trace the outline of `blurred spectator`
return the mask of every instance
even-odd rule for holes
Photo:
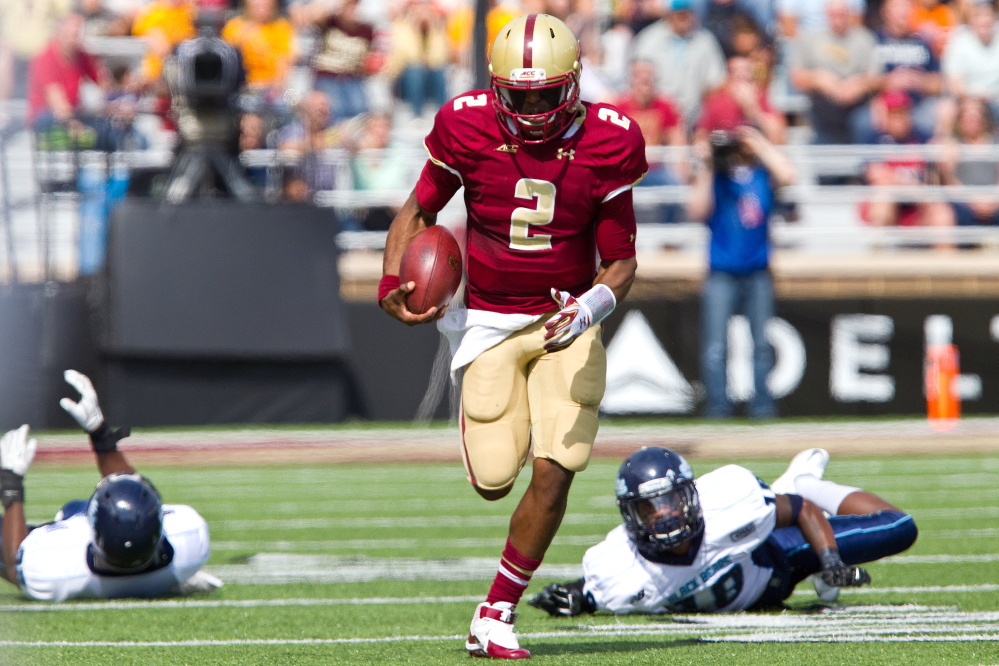
[[[957,152],[960,146],[993,146],[996,140],[995,123],[988,106],[983,100],[975,98],[964,98],[959,104],[953,139],[949,140],[945,158],[939,163],[943,185],[987,186],[992,187],[999,186],[999,164],[989,159],[976,160],[968,157],[961,158]],[[957,224],[964,226],[973,225],[999,225],[999,202],[984,200],[951,203]]]
[[[357,144],[357,152],[352,163],[355,189],[359,190],[391,193],[404,190],[412,180],[412,162],[408,157],[404,147],[391,140],[392,119],[390,114],[373,114],[368,119],[362,136]],[[363,228],[370,231],[387,231],[398,209],[394,207],[385,206],[368,208],[361,221]]]
[[[697,124],[697,135],[702,136],[715,129],[730,131],[744,125],[751,125],[759,129],[771,143],[784,143],[786,124],[783,114],[771,107],[767,99],[767,91],[754,78],[754,64],[749,58],[742,56],[733,56],[727,60],[728,76],[724,86],[705,98],[702,112]]]
[[[391,47],[386,68],[387,75],[397,81],[402,99],[410,105],[414,117],[422,117],[426,100],[431,102],[431,114],[435,113],[448,99],[445,71],[449,55],[445,20],[431,0],[408,0],[392,24],[391,31]]]
[[[693,122],[699,115],[701,102],[704,95],[723,84],[725,79],[725,60],[720,47],[712,34],[698,26],[689,0],[671,0],[671,10],[664,19],[653,24],[638,34],[634,40],[632,58],[652,62],[656,70],[657,91],[675,101],[680,107],[688,123]]]
[[[15,83],[14,78],[14,55],[10,48],[0,40],[0,101],[8,99],[11,95],[13,91]],[[6,119],[0,116],[0,125],[4,124]]]
[[[889,199],[876,199],[861,205],[861,217],[873,226],[953,226],[953,213],[946,204],[933,202],[925,203],[899,202]],[[880,95],[880,102],[885,110],[885,128],[868,138],[867,143],[887,145],[912,145],[925,144],[930,138],[915,128],[911,113],[912,101],[904,91],[890,91]],[[918,186],[930,183],[930,174],[927,163],[922,158],[900,157],[867,165],[865,172],[867,184],[875,186]]]
[[[941,4],[940,0],[915,0],[909,19],[912,30],[932,47],[934,55],[939,58],[942,54],[948,38],[953,30],[959,23],[955,12],[947,5]]]
[[[614,103],[622,112],[638,123],[647,146],[669,146],[680,147],[686,145],[686,129],[683,117],[679,110],[669,99],[655,94],[655,72],[652,64],[645,61],[636,61],[631,64],[630,88]],[[665,162],[650,160],[648,173],[638,186],[656,186],[677,185],[687,180],[686,163],[676,170],[668,168]],[[679,222],[682,212],[676,205],[659,206],[659,222]]]
[[[958,27],[949,39],[942,60],[942,67],[951,93],[958,97],[969,96],[983,97],[989,100],[993,117],[997,117],[996,112],[999,95],[999,42],[995,32],[996,9],[991,3],[982,2],[972,5],[967,26]]]
[[[365,77],[377,68],[377,54],[373,51],[374,33],[373,26],[360,20],[357,10],[359,0],[345,0],[337,4],[314,3],[317,7],[309,6],[311,21],[319,27],[321,34],[317,53],[312,57],[311,66],[315,76],[315,88],[323,92],[331,102],[333,117],[338,121],[354,117],[367,111],[368,107],[364,84]]]
[[[66,131],[73,145],[83,147],[94,147],[100,138],[106,138],[106,132],[100,132],[102,136],[98,137],[98,122],[84,116],[80,108],[80,85],[86,79],[94,82],[106,90],[110,88],[110,77],[97,60],[80,49],[80,41],[84,19],[80,14],[70,13],[61,20],[55,33],[49,43],[30,64],[28,89],[29,121],[37,133],[46,133],[58,127]]]
[[[301,155],[298,165],[286,171],[284,195],[287,200],[298,202],[309,201],[315,192],[333,189],[335,181],[335,168],[331,162],[322,158],[321,152],[338,144],[338,134],[333,127],[330,101],[322,91],[314,90],[307,93],[299,105],[297,119],[281,131],[278,138],[278,149],[284,151],[293,151]]]
[[[736,0],[709,0],[703,22],[704,28],[713,34],[721,47],[726,59],[736,54],[747,55],[745,51],[738,50],[735,43],[736,31],[736,25],[740,24],[740,34],[745,34],[747,27],[752,31],[762,35],[763,31],[751,14],[737,5]]]
[[[145,38],[149,45],[149,50],[142,63],[142,80],[144,84],[150,84],[161,79],[164,59],[170,55],[181,42],[196,36],[195,21],[197,10],[195,4],[189,0],[153,0],[140,8],[133,23],[131,34]]]
[[[883,69],[882,87],[887,91],[898,90],[905,92],[912,102],[912,118],[918,131],[925,136],[933,135],[936,128],[937,97],[943,88],[939,62],[928,43],[914,33],[910,26],[911,5],[910,0],[886,0],[881,9],[882,26],[877,34],[876,59]],[[855,124],[854,134],[858,137],[869,135],[874,125],[882,125],[884,121],[884,112],[876,98],[873,102],[857,112],[852,120]]]
[[[253,113],[244,113],[240,118],[238,144],[239,152],[263,149],[267,147],[267,124],[261,115]],[[244,172],[251,183],[261,190],[266,187],[267,168],[262,166],[244,167]]]
[[[226,23],[221,33],[221,38],[236,47],[241,53],[248,86],[264,92],[272,100],[284,91],[289,71],[295,59],[295,34],[291,23],[280,15],[277,0],[246,0],[244,12]]]
[[[760,132],[744,125],[735,133],[708,126],[712,138],[701,137],[694,145],[698,163],[688,207],[690,219],[706,221],[711,231],[709,255],[710,271],[702,287],[701,372],[706,394],[704,415],[710,418],[728,418],[734,411],[727,390],[728,322],[733,315],[744,314],[748,321],[753,343],[754,394],[747,409],[749,418],[775,418],[778,412],[767,386],[767,377],[774,364],[773,349],[765,338],[766,326],[774,311],[773,281],[769,268],[771,245],[769,238],[768,223],[779,188],[793,184],[796,176],[793,166]]]
[[[603,55],[599,68],[599,73],[604,81],[615,90],[622,91],[627,87],[629,78],[629,58],[634,34],[628,24],[624,20],[615,19],[608,28],[600,37],[600,47]]]
[[[135,128],[134,123],[139,107],[139,97],[131,91],[134,87],[130,81],[131,73],[128,67],[120,65],[110,68],[114,88],[108,95],[105,110],[109,124],[111,146],[116,150],[143,150],[149,147],[149,140]]]
[[[119,15],[107,8],[102,0],[78,0],[78,11],[85,18],[84,35],[96,37],[123,36],[130,34],[130,22],[128,18]]]
[[[663,9],[669,3],[664,3],[659,0],[620,0],[613,4],[613,12],[615,21],[627,26],[634,35],[654,23],[662,17]]]
[[[820,144],[844,144],[852,142],[850,116],[866,100],[877,85],[880,67],[875,57],[875,38],[869,30],[851,23],[850,10],[845,0],[829,0],[827,7],[829,29],[821,32],[805,32],[796,39],[790,60],[790,78],[792,83],[811,99],[810,118],[815,137],[814,142]]]
[[[29,63],[45,48],[53,34],[57,23],[71,9],[71,0],[3,0],[0,4],[0,43],[9,51],[6,57],[7,71],[0,78],[9,78],[6,87],[11,89],[9,95],[23,100],[27,94],[27,84]]]
[[[777,0],[777,12],[781,33],[788,38],[796,38],[805,33],[812,33],[823,32],[834,29],[829,19],[828,4],[825,0]],[[849,25],[859,25],[867,9],[865,0],[846,0],[846,11]]]

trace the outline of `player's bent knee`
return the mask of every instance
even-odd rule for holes
[[[476,485],[472,485],[477,494],[487,501],[496,501],[505,497],[512,491],[513,485],[512,480],[511,483],[504,488],[496,489],[490,489],[482,488]]]
[[[900,553],[908,549],[914,544],[918,537],[918,528],[914,520],[911,516],[902,512],[889,512],[895,513],[901,518],[909,518],[900,522],[892,531],[892,545],[894,550],[891,554],[895,554]]]
[[[465,431],[464,438],[465,457],[471,483],[478,489],[491,492],[509,490],[526,461],[527,455],[527,446],[519,446],[514,433],[504,424],[473,424]]]

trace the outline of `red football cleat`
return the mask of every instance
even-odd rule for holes
[[[483,602],[478,605],[473,616],[469,636],[466,642],[466,648],[471,656],[504,659],[530,659],[530,651],[520,648],[513,626],[518,615],[513,611],[514,605],[507,602],[497,602],[493,604]]]

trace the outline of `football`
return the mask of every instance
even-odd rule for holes
[[[415,282],[415,288],[406,298],[407,307],[413,314],[422,314],[434,307],[441,307],[447,304],[456,293],[462,278],[462,255],[455,237],[442,225],[434,225],[419,233],[410,243],[403,254],[399,274],[400,283]]]

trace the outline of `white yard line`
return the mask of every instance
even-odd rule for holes
[[[135,610],[158,609],[282,607],[338,606],[369,605],[391,605],[476,603],[482,600],[481,595],[475,596],[412,597],[338,598],[257,599],[239,600],[168,600],[146,601],[112,601],[84,603],[31,603],[20,605],[0,605],[0,612],[86,612],[112,610]]]
[[[843,590],[843,594],[853,595],[892,594],[945,593],[966,593],[995,592],[999,591],[999,584],[979,584],[975,585],[922,586],[908,587],[867,587]],[[807,595],[815,596],[814,592],[810,590],[797,590],[792,594],[796,596]]]
[[[365,582],[377,580],[414,580],[433,581],[488,580],[495,576],[498,564],[497,557],[471,557],[430,559],[418,558],[371,558],[354,555],[303,554],[297,553],[261,552],[254,555],[244,564],[219,565],[206,567],[206,571],[229,583],[247,585],[254,584],[269,585],[295,583],[324,583]],[[857,588],[845,591],[850,594],[873,594],[939,592],[985,592],[999,589],[998,584],[916,587]],[[570,580],[582,576],[582,564],[551,564],[542,564],[537,572],[536,579]],[[995,561],[996,556],[902,556],[910,559],[895,558],[902,564],[967,561],[972,562]],[[795,594],[815,594],[809,590]],[[296,542],[288,542],[290,547],[297,546]]]
[[[488,538],[424,539],[364,539],[360,540],[280,541],[214,541],[210,544],[213,551],[239,551],[254,550],[258,551],[333,550],[401,550],[434,548],[445,549],[455,549],[493,547],[501,549],[506,538],[505,535]],[[605,534],[577,536],[555,536],[554,545],[579,546],[593,546],[605,538]]]
[[[691,615],[663,618],[661,622],[645,624],[630,624],[621,620],[611,624],[580,624],[574,630],[522,633],[521,639],[639,636],[694,636],[708,642],[851,642],[969,642],[999,640],[999,613],[975,613],[915,606],[892,607],[836,609],[813,615],[786,613],[778,615],[743,613],[727,615]],[[458,641],[464,635],[444,635],[440,636],[410,635],[410,636],[272,639],[196,639],[173,641],[0,641],[0,646],[41,647],[194,647],[362,644],[375,643]]]
[[[938,555],[902,555],[890,557],[878,562],[892,564],[940,564],[963,563],[989,563],[999,561],[999,553],[991,553],[987,554],[955,555],[942,554]]]

